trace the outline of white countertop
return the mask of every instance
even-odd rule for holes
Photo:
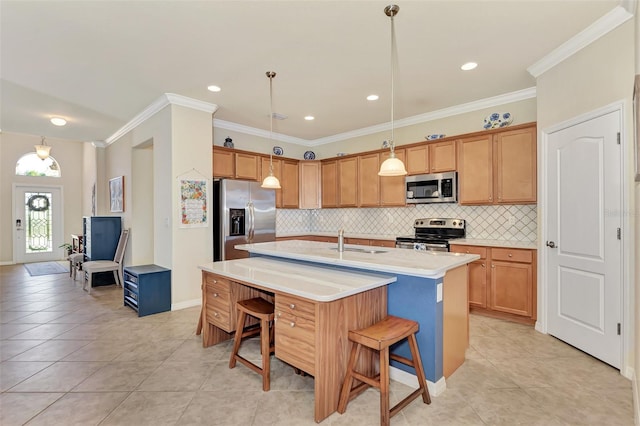
[[[377,240],[384,240],[395,241],[397,236],[398,235],[392,234],[362,234],[349,232],[345,232],[344,235],[345,238],[357,238]],[[275,238],[282,237],[310,236],[334,237],[337,238],[337,231],[332,232],[293,232],[277,233]]]
[[[337,244],[296,240],[282,241],[237,245],[237,249],[246,250],[252,253],[283,258],[321,263],[332,265],[365,269],[374,271],[433,278],[440,278],[449,270],[464,265],[480,258],[479,255],[443,252],[419,251],[402,249],[345,244],[345,251],[341,253],[337,251]],[[348,251],[349,248],[362,249],[367,252]]]
[[[393,275],[376,273],[359,272],[353,272],[327,267],[317,266],[288,261],[257,257],[216,262],[212,262],[199,266],[199,269],[224,276],[228,278],[247,282],[275,292],[282,292],[321,302],[332,301],[391,283],[397,280]]]
[[[472,245],[476,246],[497,247],[512,248],[533,249],[537,249],[537,243],[532,241],[514,241],[496,240],[474,239],[457,239],[448,241],[450,244],[461,245]]]

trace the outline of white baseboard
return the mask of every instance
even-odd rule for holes
[[[0,266],[4,266],[13,265],[16,263],[12,261],[2,261],[1,263],[0,261]]]
[[[184,309],[196,306],[200,306],[202,303],[202,299],[200,298],[196,298],[198,299],[194,299],[174,304],[171,305],[171,309],[172,311]]]
[[[637,376],[635,371],[631,368],[631,373],[632,387],[633,395],[634,417],[634,425],[640,425],[640,390]]]
[[[417,377],[413,374],[407,372],[396,367],[390,366],[390,370],[389,373],[390,379],[397,381],[411,387],[416,388],[417,386]],[[427,380],[427,385],[430,395],[434,396],[438,396],[443,393],[446,389],[446,379],[443,377],[435,383]]]

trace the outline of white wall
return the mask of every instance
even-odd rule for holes
[[[64,227],[63,232],[65,242],[71,243],[70,233],[78,234],[82,232],[83,186],[82,187],[83,146],[82,142],[50,138],[46,138],[46,143],[51,146],[51,156],[59,163],[61,170],[61,178],[25,176],[15,176],[15,168],[17,160],[23,155],[30,152],[34,152],[34,145],[39,144],[41,140],[40,136],[17,134],[2,132],[0,136],[0,264],[10,264],[14,262],[13,255],[12,191],[12,183],[27,183],[31,185],[58,185],[63,186]],[[60,250],[61,258],[65,254]]]

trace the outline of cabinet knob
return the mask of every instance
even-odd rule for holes
[[[280,312],[278,312],[277,317],[281,317],[282,313]]]
[[[510,252],[508,255],[508,257],[512,257],[513,256]]]
[[[213,293],[213,297],[217,297],[220,295],[217,293]]]
[[[495,265],[491,265],[491,268],[495,268]]]
[[[485,264],[483,263],[480,265],[484,268],[485,268]]]
[[[295,309],[295,304],[290,304],[289,307],[290,305],[290,309]]]
[[[295,327],[295,323],[293,322],[291,322],[290,325],[291,327]]]
[[[215,279],[212,281],[215,283],[217,283],[217,280]]]
[[[468,254],[471,252],[468,250],[466,250],[466,253]]]
[[[214,317],[218,317],[219,315],[219,313],[218,312],[214,312],[213,316],[214,314]]]

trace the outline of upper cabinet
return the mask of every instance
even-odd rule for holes
[[[282,190],[282,208],[299,208],[299,179],[298,160],[292,160],[284,159],[282,162],[282,178],[280,179]]]
[[[236,151],[231,149],[213,146],[213,176],[218,177],[242,179],[247,180],[258,181],[261,174],[261,156],[250,152]]]
[[[408,174],[411,175],[433,173],[438,173],[456,170],[456,143],[454,139],[447,141],[426,143],[406,148],[406,153],[407,157],[406,164]]]
[[[343,158],[337,161],[338,179],[338,207],[357,207],[358,198],[357,200],[358,174],[358,156]]]
[[[213,177],[220,177],[235,178],[235,154],[233,151],[229,151],[215,148],[213,150]]]
[[[300,178],[299,180],[300,198],[299,209],[317,209],[321,207],[321,182],[320,178],[321,172],[321,165],[320,161],[303,161],[299,163],[299,171]]]
[[[458,140],[458,173],[459,203],[468,205],[489,204],[527,204],[536,202],[536,166],[537,162],[536,149],[536,125],[510,130],[505,130],[489,134],[481,134]]]
[[[237,152],[235,155],[235,178],[240,179],[258,181],[261,175],[260,173],[261,165],[260,155]]]
[[[333,208],[338,207],[338,160],[321,161],[321,207],[326,208]]]
[[[390,176],[388,177],[379,177],[380,199],[380,206],[406,206],[406,197],[405,176]],[[395,156],[406,164],[406,153],[405,149],[401,149],[395,148]],[[380,161],[381,163],[390,156],[390,151],[387,150],[380,154]]]
[[[373,153],[371,154],[361,155],[357,157],[358,162],[357,197],[359,206],[364,207],[370,207],[379,206],[380,202],[380,180],[378,174],[380,164],[379,153]]]

